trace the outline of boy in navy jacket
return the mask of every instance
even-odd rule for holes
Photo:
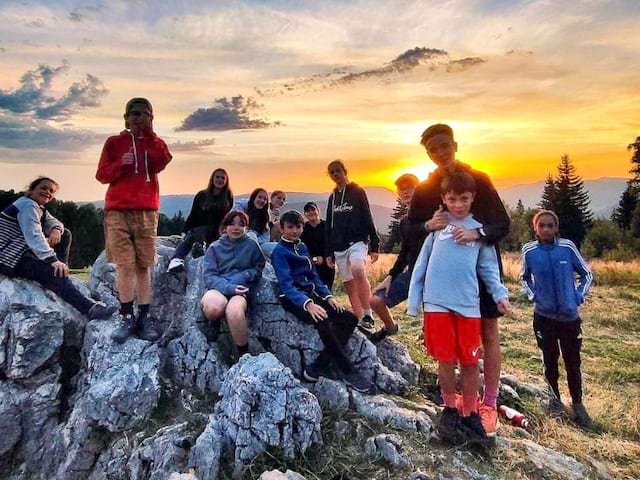
[[[317,329],[325,348],[313,363],[304,368],[303,375],[306,380],[315,382],[333,359],[341,371],[344,381],[358,391],[365,392],[370,391],[371,383],[355,370],[344,349],[358,322],[354,314],[346,310],[336,302],[327,286],[322,283],[305,244],[300,241],[304,222],[302,215],[296,211],[287,211],[280,217],[282,236],[280,241],[273,251],[271,259],[281,291],[280,299],[284,309],[291,313],[302,322],[311,324]]]
[[[582,388],[580,351],[582,342],[581,321],[578,308],[584,301],[592,283],[592,273],[573,242],[557,237],[559,226],[559,219],[553,211],[542,210],[533,217],[533,224],[537,239],[524,245],[522,249],[522,284],[530,300],[534,302],[534,314],[533,327],[537,343],[543,354],[544,374],[554,396],[549,405],[552,413],[559,415],[564,411],[558,386],[558,359],[561,351],[564,360],[575,422],[583,428],[590,428],[591,420],[582,402]],[[575,286],[575,274],[578,274],[578,287]]]

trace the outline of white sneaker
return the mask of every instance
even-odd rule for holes
[[[184,260],[180,258],[173,258],[170,262],[167,271],[169,273],[177,273],[183,271],[184,271]]]

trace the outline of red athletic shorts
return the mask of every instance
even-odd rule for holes
[[[425,345],[429,353],[438,361],[444,363],[455,363],[459,361],[462,365],[476,365],[482,354],[481,319],[464,317],[454,312],[426,312],[424,316],[423,326]]]

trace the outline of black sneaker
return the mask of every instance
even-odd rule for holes
[[[155,319],[147,314],[143,316],[137,320],[137,335],[140,339],[152,342],[158,341],[159,336],[156,329],[155,323]]]
[[[565,408],[563,402],[553,395],[549,400],[546,406],[549,413],[552,418],[560,418],[564,417],[565,413]]]
[[[111,338],[116,342],[120,344],[125,342],[136,330],[136,320],[134,314],[121,314],[118,328],[112,333]]]
[[[302,375],[304,379],[310,382],[317,382],[323,374],[322,369],[315,365],[316,364],[311,364],[303,370],[303,375]]]
[[[196,259],[200,257],[204,256],[206,250],[204,242],[195,242],[191,250],[191,254],[193,259]]]
[[[99,319],[106,319],[110,318],[113,314],[117,312],[118,308],[115,306],[108,306],[101,302],[97,302],[88,310],[87,316],[90,320]]]
[[[583,404],[581,403],[576,403],[572,405],[573,413],[573,418],[576,423],[579,427],[583,429],[588,430],[593,428],[593,423]]]
[[[375,326],[374,319],[370,315],[366,315],[358,322],[358,327],[361,331],[361,332],[367,336],[369,336],[373,334],[375,330]]]
[[[362,374],[354,370],[351,371],[351,372],[343,374],[342,379],[346,384],[355,390],[362,393],[367,393],[371,391],[373,387],[373,383],[365,378]]]
[[[437,429],[438,435],[442,441],[455,445],[459,444],[460,442],[458,431],[458,426],[460,419],[457,409],[452,407],[445,407],[441,412]]]
[[[169,265],[167,269],[167,273],[179,273],[184,271],[185,269],[185,264],[184,259],[180,258],[173,258],[172,260],[171,258]]]
[[[458,425],[458,429],[462,435],[464,440],[469,443],[484,446],[489,446],[489,439],[482,425],[481,418],[477,412],[472,412],[470,416],[460,418]]]
[[[386,338],[393,335],[397,334],[399,329],[398,324],[395,324],[393,328],[390,330],[384,327],[377,331],[372,334],[368,339],[375,344],[379,343]]]

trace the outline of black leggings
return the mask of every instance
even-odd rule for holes
[[[351,312],[346,310],[339,312],[315,293],[311,295],[312,300],[326,310],[328,315],[327,319],[319,322],[315,322],[307,311],[302,308],[295,305],[284,297],[281,297],[281,302],[285,310],[291,313],[302,322],[312,324],[316,329],[325,347],[314,363],[317,366],[325,366],[329,364],[331,359],[335,360],[341,370],[346,373],[350,372],[352,368],[352,364],[345,352],[344,348],[355,328],[358,322],[357,317]]]
[[[538,346],[542,350],[543,356],[545,378],[556,397],[560,399],[558,384],[559,373],[558,368],[558,360],[561,351],[564,362],[570,394],[574,404],[582,402],[581,358],[580,353],[582,342],[581,319],[569,322],[558,321],[543,316],[534,312],[533,328]]]
[[[172,258],[177,258],[184,259],[190,252],[195,242],[202,242],[208,245],[218,238],[217,227],[207,226],[199,226],[201,227],[196,227],[186,233],[184,238],[175,250]]]
[[[63,277],[55,276],[53,267],[49,264],[31,255],[24,255],[16,266],[11,276],[19,277],[34,281],[55,293],[83,314],[87,314],[89,310],[95,303],[91,298],[87,297],[79,290],[75,286],[68,277]]]

